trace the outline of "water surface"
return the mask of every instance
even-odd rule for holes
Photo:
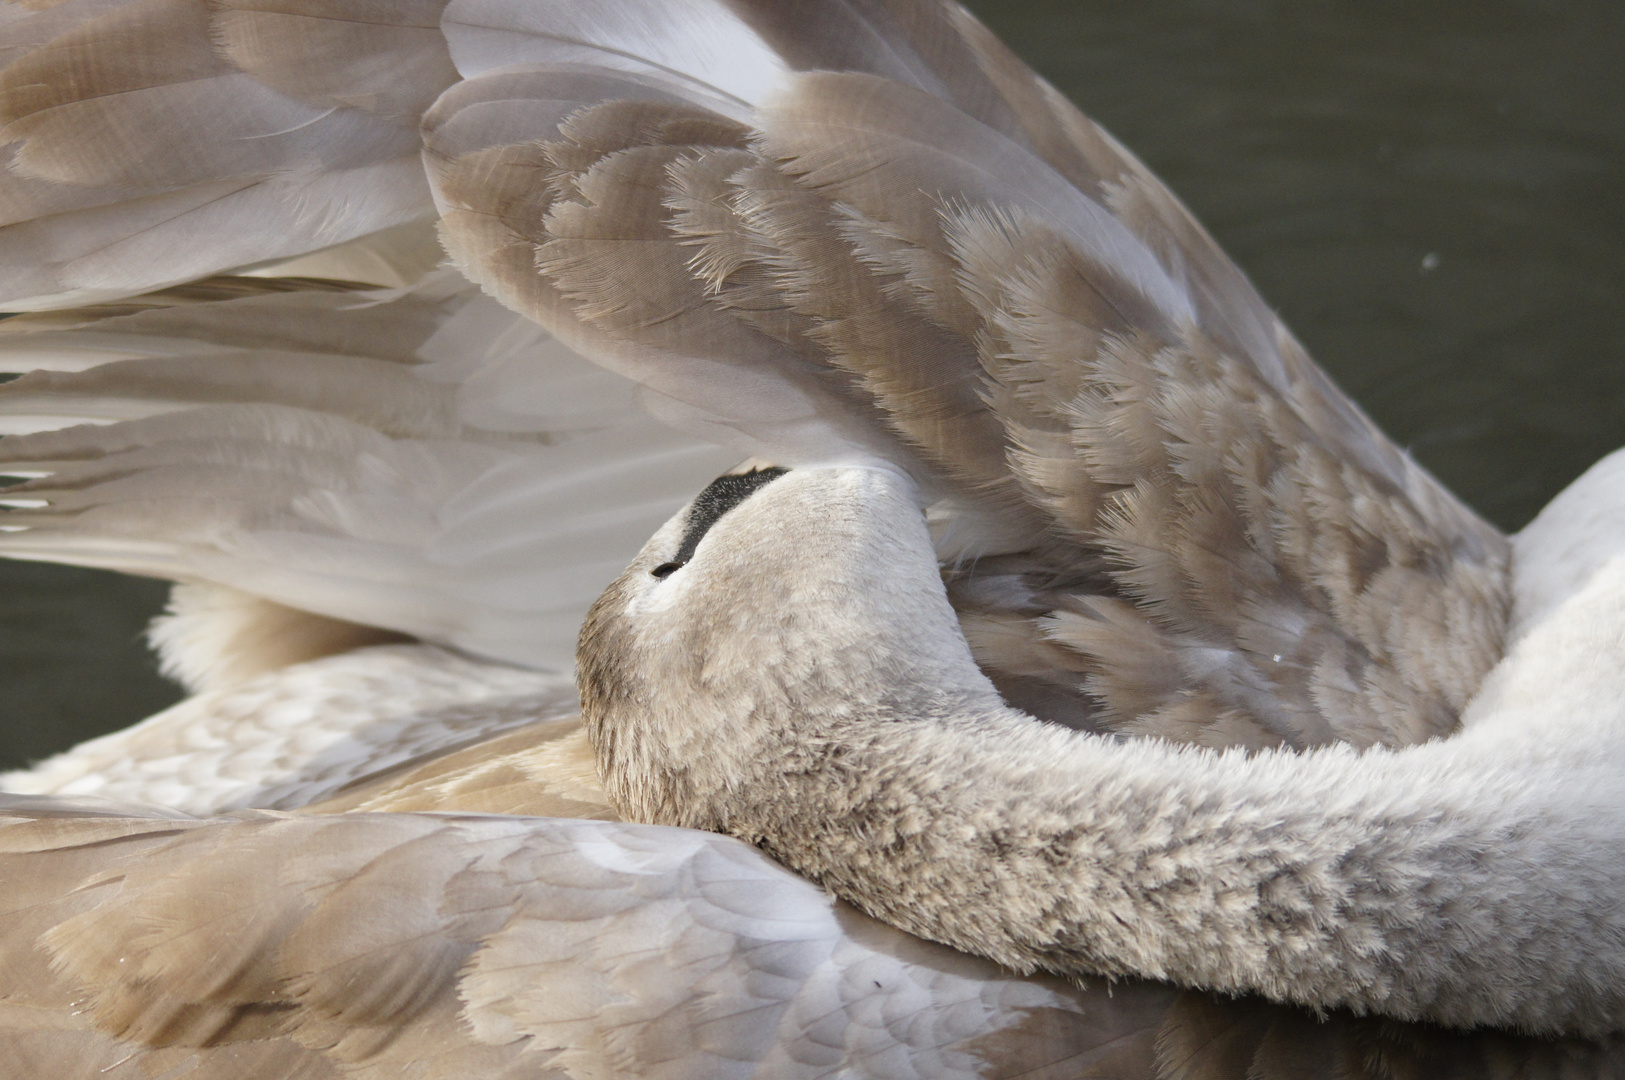
[[[1370,0],[1147,0],[1134,4],[1087,4],[1072,0],[975,0],[969,5],[1018,51],[1144,159],[1192,207],[1338,381],[1442,479],[1503,528],[1517,528],[1568,480],[1625,437],[1625,50],[1625,5],[1618,0],[1434,0],[1425,4]],[[142,717],[175,697],[139,644],[139,629],[162,602],[163,585],[94,572],[0,562],[0,765],[17,764]]]

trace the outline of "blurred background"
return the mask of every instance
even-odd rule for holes
[[[1497,525],[1515,530],[1588,464],[1625,441],[1625,6],[1606,0],[1146,0],[1133,4],[1061,0],[970,0],[968,6],[1050,80],[1132,149],[1187,202],[1330,372],[1399,442]],[[150,714],[180,696],[158,675],[139,635],[168,592],[163,583],[58,567],[0,562],[0,768],[14,767]]]

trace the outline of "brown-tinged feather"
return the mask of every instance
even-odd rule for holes
[[[439,23],[447,0],[222,0],[212,15],[211,28],[219,53],[240,69],[281,93],[315,103],[388,116],[414,126],[439,94],[458,79]]]
[[[0,265],[5,267],[4,302],[9,310],[54,308],[93,299],[112,299],[244,265],[327,247],[426,216],[433,205],[419,165],[418,119],[434,98],[457,78],[436,19],[440,1],[382,6],[363,0],[315,0],[311,3],[213,4],[200,0],[129,0],[121,3],[75,4],[6,23],[0,38]]]
[[[307,807],[310,813],[335,813],[351,811],[455,811],[606,820],[620,820],[603,791],[578,716],[532,724],[452,753],[442,753],[413,768],[410,764],[358,782],[340,794]]]
[[[894,437],[859,445],[908,468],[942,497],[942,551],[957,582],[976,578],[979,559],[1019,554],[1033,562],[1049,607],[969,609],[984,664],[1009,687],[1047,669],[1048,716],[1222,744],[1306,746],[1339,739],[1398,746],[1447,732],[1500,649],[1506,614],[1506,543],[1387,442],[1318,371],[1202,228],[1144,168],[954,7],[929,3],[750,4],[727,5],[786,65],[771,92],[716,112],[688,75],[583,63],[581,51],[531,74],[484,74],[446,97],[430,130],[431,159],[447,161],[441,199],[481,210],[448,246],[514,304],[660,392],[710,401],[708,420],[742,433],[767,457],[806,461],[801,432],[832,417],[821,405],[774,430],[746,421],[765,379],[796,395],[812,386],[849,415],[877,411]],[[1054,612],[1088,613],[1093,600],[1129,605],[1169,666],[1157,679],[1128,674],[1095,627],[1071,641]],[[533,141],[480,150],[457,133],[465,113],[495,131],[519,78],[534,96],[581,102],[575,114],[535,122]],[[618,8],[591,21],[594,50],[633,40]],[[727,365],[694,365],[698,353]]]
[[[933,481],[962,518],[999,518],[1006,530],[949,572],[967,638],[1010,696],[1041,686],[1055,719],[1219,747],[1405,744],[1447,733],[1502,645],[1506,545],[1385,440],[1318,371],[1202,229],[1152,176],[953,5],[895,0],[771,4],[693,0],[679,11],[731,10],[795,68],[841,71],[788,79],[748,123],[696,105],[691,87],[574,70],[539,118],[512,119],[523,98],[449,94],[429,149],[448,243],[469,273],[512,305],[676,394],[696,372],[716,386],[772,376],[817,402],[766,417],[815,425],[860,413],[861,443]],[[466,867],[467,850],[427,832],[376,852],[335,827],[334,851],[377,855],[361,869],[301,863],[293,881],[258,848],[179,853],[112,873],[64,857],[64,876],[88,881],[53,930],[54,972],[32,959],[17,969],[63,1000],[92,986],[88,1021],[138,1041],[198,1043],[203,1059],[154,1050],[146,1064],[219,1076],[388,1074],[406,1060],[496,1076],[528,1041],[581,1030],[581,1016],[550,1016],[489,950],[528,884],[512,865]],[[289,0],[208,5],[146,1],[116,9],[91,33],[48,36],[0,74],[8,221],[129,202],[162,217],[251,188],[306,143],[278,129],[231,159],[175,119],[217,90],[265,107],[242,130],[332,109],[324,168],[415,154],[415,117],[454,77],[430,1],[399,5]],[[1613,1047],[1440,1033],[1189,996],[1169,1011],[1157,1048],[1162,1076],[1424,1075],[1426,1062],[1473,1062],[1481,1075],[1612,1070]],[[81,433],[7,445],[56,475],[13,494],[50,502],[28,518],[41,532],[105,516],[108,534],[150,535],[165,516],[204,536],[250,472],[276,502],[299,505],[311,479],[336,489],[357,449],[384,457],[387,443],[364,433],[277,474],[273,455],[192,444],[155,452],[125,428],[100,440]],[[364,356],[346,392],[318,400],[303,349],[284,340],[242,357],[137,362],[33,376],[5,390],[18,409],[108,419],[240,401],[341,415],[389,438],[466,436],[445,394]],[[528,788],[574,752],[552,728],[518,733],[359,787],[328,808],[592,811],[591,797]],[[1019,1021],[963,1046],[999,1075],[1150,1074],[1147,1033],[1167,991],[1127,986],[1123,1020],[1079,1025],[1072,1005],[1022,1008]],[[687,1013],[624,1003],[622,975],[582,995],[637,1015],[624,1029],[583,1038],[576,1064],[646,1064]],[[219,283],[56,322],[0,324],[0,330],[118,330],[117,319],[255,292]],[[490,1008],[474,1029],[509,1039],[462,1053],[445,1047],[469,1036],[455,985],[461,968]],[[87,931],[95,914],[137,926],[139,979]],[[231,931],[235,887],[277,898],[274,917]],[[123,124],[128,103],[61,94],[69,70],[98,95],[152,103],[141,127]],[[209,947],[173,935],[202,903],[222,914]],[[119,1069],[102,1034],[84,1032],[73,1050],[98,1069]],[[321,233],[329,241],[408,214],[412,192],[386,211]],[[744,394],[715,408],[723,428],[766,415]],[[141,830],[101,823],[81,834],[113,850]],[[432,911],[411,888],[425,866],[447,887]],[[640,5],[607,3],[599,17],[636,28]],[[165,501],[181,486],[209,505],[190,518]],[[555,969],[532,984],[565,995],[574,969]],[[369,903],[412,918],[374,920]]]

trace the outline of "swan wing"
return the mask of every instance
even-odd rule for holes
[[[358,789],[366,782],[522,728],[527,749],[575,731],[576,693],[570,677],[477,661],[425,644],[397,644],[357,649],[267,673],[234,686],[196,694],[134,726],[79,745],[22,771],[0,775],[0,790],[31,795],[90,796],[166,806],[193,815],[212,815],[244,808],[292,809]],[[551,789],[545,776],[530,778],[539,792]]]
[[[457,77],[438,26],[443,0],[278,2],[182,0],[68,0],[55,4],[12,4],[0,32],[0,310],[55,308],[127,296],[241,266],[327,247],[433,214],[419,159],[418,120],[426,106]]]
[[[643,386],[643,407],[709,441],[790,464],[885,459],[927,482],[967,635],[1010,699],[1059,721],[1221,745],[1404,744],[1447,731],[1502,646],[1507,545],[1390,443],[1324,378],[1239,272],[1157,180],[954,5],[925,0],[816,3],[440,0],[377,7],[361,0],[204,4],[199,0],[68,0],[0,23],[0,105],[7,170],[0,178],[0,264],[16,263],[11,309],[110,300],[252,262],[385,235],[438,208],[447,245],[467,276],[577,349]],[[375,606],[382,626],[482,650],[525,631],[418,604],[418,588],[342,598],[352,579],[273,583],[245,577],[250,591],[347,619]],[[143,572],[174,574],[183,561],[161,543],[141,555]],[[413,560],[378,560],[375,576],[399,582],[421,574]],[[534,661],[534,637],[496,656]],[[357,452],[329,431],[329,457]],[[413,163],[427,107],[424,163]]]
[[[437,272],[402,290],[302,278],[218,277],[97,307],[16,317],[0,323],[0,367],[29,373],[0,387],[0,423],[15,433],[0,445],[0,471],[35,477],[7,491],[0,554],[220,584],[304,611],[412,636],[514,663],[568,671],[582,612],[648,534],[694,489],[732,462],[729,452],[646,421],[635,386],[585,361],[451,272]]]
[[[1054,720],[1217,745],[1406,744],[1447,732],[1502,649],[1507,613],[1507,543],[1388,441],[1319,370],[1190,215],[1144,168],[952,5],[932,3],[506,3],[454,0],[442,21],[463,80],[442,96],[425,119],[426,157],[448,249],[467,275],[590,356],[658,392],[674,422],[789,465],[880,459],[907,469],[931,491],[955,601],[979,658],[1011,700]]]
[[[126,1076],[170,1068],[181,1076],[428,1077],[755,1076],[943,1077],[1053,1075],[1149,1075],[1156,1021],[1174,994],[1159,987],[1120,993],[1013,976],[988,963],[921,942],[858,915],[741,843],[711,834],[601,822],[404,813],[301,817],[250,814],[216,821],[116,816],[125,810],[13,800],[0,839],[6,890],[0,1076]],[[1037,1042],[1019,1036],[1078,1020],[1072,1036]]]

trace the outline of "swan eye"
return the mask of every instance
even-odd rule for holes
[[[682,567],[683,563],[673,562],[667,562],[655,568],[651,572],[652,576],[662,580]]]

